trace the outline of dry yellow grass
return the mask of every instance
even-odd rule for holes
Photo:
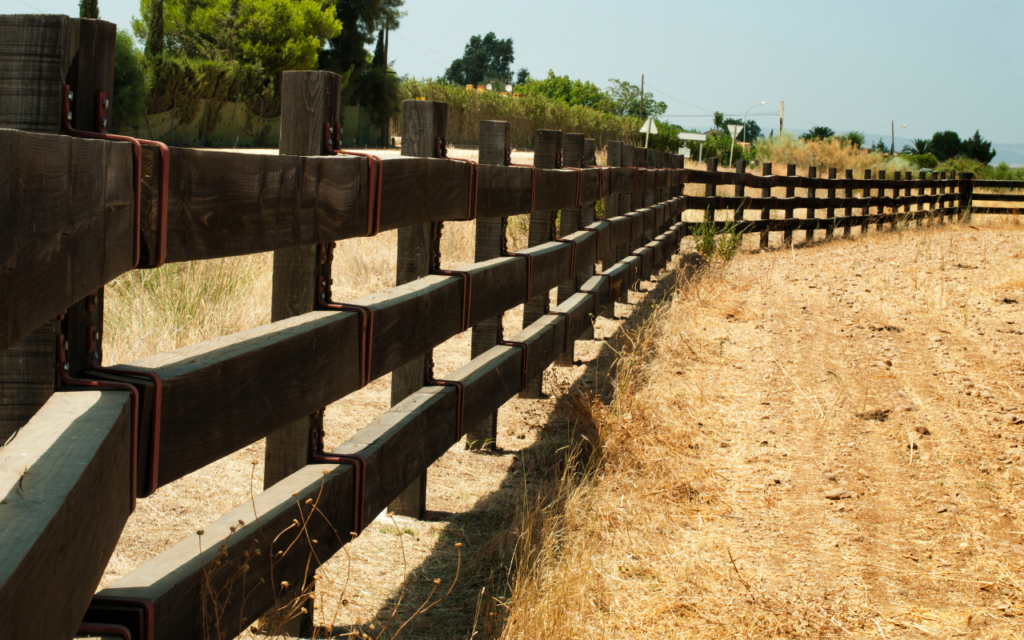
[[[1020,228],[999,220],[903,234],[874,234],[866,240],[824,243],[807,249],[744,255],[727,268],[692,277],[635,340],[619,370],[619,394],[613,404],[579,412],[578,420],[593,421],[602,445],[588,473],[566,476],[540,501],[520,514],[525,529],[502,638],[573,638],[1024,637],[1021,623],[1024,557],[1019,520],[1024,516],[1020,463],[1024,331],[1007,285],[1024,275]]]

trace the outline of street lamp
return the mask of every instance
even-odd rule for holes
[[[766,104],[766,101],[761,101],[759,104],[751,106],[746,112],[744,116],[743,123],[744,128],[743,133],[743,142],[745,143],[747,115],[751,109],[755,106],[761,106]]]
[[[890,156],[895,157],[894,142],[894,121],[891,121],[891,128],[892,126],[891,135],[892,135],[891,142],[891,147]],[[901,125],[901,129],[905,128],[908,126],[905,124]]]

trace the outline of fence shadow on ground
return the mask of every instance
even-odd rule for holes
[[[513,521],[525,501],[533,498],[532,490],[562,471],[565,459],[556,454],[579,442],[567,418],[564,405],[574,385],[594,392],[596,380],[604,380],[599,389],[601,400],[607,404],[612,400],[616,351],[627,335],[652,314],[656,305],[664,301],[697,267],[696,255],[689,253],[676,255],[651,287],[629,295],[633,304],[616,306],[622,321],[612,335],[602,338],[598,355],[588,360],[577,380],[556,382],[545,423],[537,426],[541,435],[532,446],[516,451],[498,449],[491,455],[515,458],[498,489],[482,497],[467,511],[454,513],[430,512],[429,516],[443,526],[440,537],[451,544],[439,544],[422,562],[408,570],[404,593],[396,592],[366,621],[356,626],[337,626],[332,630],[319,628],[316,638],[364,637],[377,638],[385,621],[395,615],[381,639],[388,638],[425,603],[434,601],[447,592],[458,570],[458,579],[450,594],[434,608],[422,611],[402,630],[401,637],[432,638],[470,638],[492,638],[500,635],[502,622],[499,599],[508,597],[512,584],[511,562],[515,549],[518,526]],[[461,541],[461,560],[454,545]]]

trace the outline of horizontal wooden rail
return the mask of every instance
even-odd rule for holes
[[[977,179],[972,182],[975,189],[989,188],[1012,189],[1024,189],[1024,181],[994,180],[987,180]]]
[[[317,311],[121,365],[121,369],[154,372],[163,379],[157,486],[162,486],[258,440],[291,421],[304,417],[360,388],[360,320],[356,312]],[[527,260],[518,256],[503,257],[461,268],[472,275],[470,325],[497,315],[557,286],[596,261],[597,257],[617,245],[640,237],[646,231],[661,229],[673,214],[678,219],[679,202],[670,202],[591,224],[566,238],[575,241],[575,265],[571,260],[574,250],[568,242],[551,242],[518,252],[532,257],[532,276],[527,279]],[[433,275],[351,302],[373,309],[373,327],[366,339],[371,343],[370,380],[381,377],[462,331],[462,277]],[[148,416],[144,411],[140,440],[140,492],[144,470],[151,468]],[[149,383],[133,378],[118,378],[139,387],[143,400],[150,401],[154,390]],[[600,236],[601,250],[595,245]]]
[[[976,191],[972,194],[974,201],[990,201],[1013,202],[1024,202],[1024,194],[989,193],[980,193]]]
[[[134,241],[133,218],[134,206],[132,144],[109,142],[0,129],[0,316],[0,354],[29,333],[132,267]]]
[[[779,210],[834,208],[846,208],[863,209],[871,207],[889,207],[894,208],[899,206],[928,204],[932,205],[958,201],[959,194],[952,194],[864,198],[844,197],[825,198],[807,197],[774,197],[682,196],[684,210],[729,209],[740,209],[760,211],[764,209]]]
[[[886,223],[892,224],[914,220],[920,220],[956,214],[959,209],[954,207],[924,210],[919,211],[847,216],[829,218],[805,218],[742,220],[738,221],[714,221],[717,231],[732,229],[742,233],[765,231],[822,230]],[[703,223],[687,222],[687,235],[696,233],[696,229]]]
[[[219,630],[232,637],[274,605],[276,593],[286,601],[297,595],[316,569],[350,540],[354,513],[354,475],[352,466],[318,464],[303,468],[205,528],[202,538],[194,534],[101,591],[98,596],[143,598],[154,604],[157,640],[202,636],[204,627],[215,621],[203,618],[205,593],[219,592]],[[361,456],[365,461],[364,517],[372,519],[456,442],[457,393],[452,387],[425,387],[382,415],[333,452]],[[528,378],[543,371],[562,352],[568,331],[570,342],[590,326],[596,298],[597,309],[614,301],[640,258],[632,257],[610,269],[608,274],[590,278],[581,289],[595,293],[577,293],[555,308],[569,317],[549,313],[511,339],[528,345],[526,364]],[[468,425],[485,418],[520,391],[524,358],[519,347],[495,346],[445,378],[465,384],[464,420]],[[676,252],[682,223],[677,223],[642,249],[652,256]],[[226,552],[217,567],[211,567],[214,552],[223,547]],[[293,527],[295,520],[306,524],[306,534]],[[295,539],[296,545],[288,554],[277,555]],[[316,540],[313,557],[307,539]],[[273,547],[268,543],[280,534],[280,540]],[[215,609],[207,599],[207,612]]]
[[[72,638],[87,609],[131,511],[130,476],[130,394],[120,391],[82,391],[56,393],[0,452],[0,601],[2,608],[0,638]]]
[[[369,193],[367,159],[353,156],[308,157],[247,154],[228,151],[172,148],[170,158],[170,187],[168,195],[167,261],[174,262],[242,255],[353,238],[368,235]],[[581,204],[588,204],[608,195],[642,190],[647,183],[678,187],[679,172],[627,168],[553,169],[536,169],[535,204],[531,197],[534,170],[526,167],[479,165],[475,213],[478,218],[499,218],[536,211],[551,211],[575,207],[579,182]],[[443,159],[404,157],[382,157],[379,231],[390,230],[428,222],[465,220],[470,215],[469,164]],[[151,261],[158,235],[156,201],[144,201],[144,260]],[[144,148],[147,183],[155,183],[157,163],[154,152]]]
[[[1024,207],[978,207],[972,206],[970,210],[971,214],[1019,214],[1024,213]]]
[[[864,179],[846,178],[830,179],[826,177],[781,176],[777,175],[760,176],[752,173],[716,172],[694,169],[683,169],[680,180],[684,183],[691,183],[725,185],[741,185],[758,188],[789,187],[808,189],[852,189],[856,190],[869,189],[905,189],[909,188],[920,189],[934,187],[950,187],[960,185],[961,179],[912,179],[908,180],[880,179]],[[980,188],[980,181],[975,181],[975,186]]]

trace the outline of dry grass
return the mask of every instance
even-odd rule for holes
[[[970,225],[825,243],[798,252],[778,251],[743,256],[724,271],[710,271],[688,281],[652,323],[638,333],[619,370],[620,392],[614,404],[592,408],[602,447],[588,473],[568,476],[543,501],[525,510],[520,560],[502,638],[565,638],[1022,637],[1022,567],[1020,457],[1024,341],[1009,286],[1024,275],[1019,228],[1003,220],[976,219]],[[835,501],[824,496],[834,489],[845,493]]]
[[[852,169],[859,178],[864,169],[880,170],[879,169],[904,171],[917,169],[905,160],[898,157],[888,158],[876,153],[865,153],[849,145],[842,145],[837,139],[803,141],[785,132],[781,137],[760,140],[756,145],[756,153],[760,160],[784,167],[790,163],[802,168],[813,166],[825,168],[826,176],[828,168],[836,168],[841,178],[846,170]]]

